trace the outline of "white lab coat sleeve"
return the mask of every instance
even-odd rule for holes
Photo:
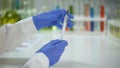
[[[0,49],[2,45],[3,47],[4,45],[4,49],[1,51],[5,50],[3,51],[8,51],[12,50],[22,43],[28,35],[33,34],[31,33],[36,33],[37,31],[37,30],[34,25],[32,18],[33,17],[31,17],[21,20],[14,24],[8,24],[1,27],[3,28],[0,28],[1,32],[0,30],[0,40],[1,38],[0,43],[3,43],[1,44],[0,45]],[[2,42],[3,41],[5,42]]]
[[[27,60],[27,63],[22,67],[25,68],[48,68],[49,66],[49,60],[46,55],[45,55],[42,53],[37,53],[33,56],[32,57],[28,62]]]
[[[4,52],[5,45],[6,41],[6,26],[4,26],[0,28],[0,54]]]

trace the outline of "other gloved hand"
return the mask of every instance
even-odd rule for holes
[[[62,25],[59,23],[63,23],[65,15],[66,15],[67,11],[63,9],[57,9],[59,10],[54,10],[42,13],[32,17],[33,19],[33,21],[37,29],[38,30],[45,27],[56,26],[60,28],[62,28]],[[67,14],[69,18],[68,18],[67,22],[67,26],[70,28],[72,28],[73,24],[71,20],[73,17],[69,12],[68,14]]]
[[[52,40],[52,41],[43,46],[42,48],[37,51],[37,53],[43,52],[48,58],[49,60],[49,66],[51,66],[58,62],[58,61],[60,58],[60,57],[62,54],[65,48],[68,44],[67,41],[63,40]]]

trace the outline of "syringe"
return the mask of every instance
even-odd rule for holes
[[[65,32],[65,31],[67,24],[68,15],[67,17],[68,11],[68,9],[67,12],[64,18],[63,26],[62,29],[61,34],[61,38],[62,40]]]

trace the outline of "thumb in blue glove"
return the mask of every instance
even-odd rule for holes
[[[42,28],[53,26],[57,26],[58,28],[62,28],[62,24],[61,26],[60,22],[63,23],[65,15],[66,15],[67,11],[63,9],[56,9],[58,10],[54,10],[42,13],[32,17],[33,19],[33,21],[37,29],[38,30]],[[67,22],[67,26],[70,28],[72,28],[73,24],[71,20],[72,18],[73,20],[73,16],[69,13],[67,14],[69,18],[68,18]]]
[[[67,41],[63,40],[52,40],[52,41],[43,46],[42,48],[37,51],[37,53],[43,52],[41,53],[43,53],[48,57],[49,61],[49,66],[51,66],[58,62],[58,60],[59,60],[61,56],[64,51],[65,47],[68,45]]]

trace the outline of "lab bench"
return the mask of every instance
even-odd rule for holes
[[[120,47],[119,42],[117,42],[114,40],[110,38],[106,34],[94,33],[93,32],[85,33],[69,31],[70,32],[66,32],[64,36],[64,39],[68,41],[68,45],[65,50],[59,62],[52,67],[49,68],[118,68],[120,67],[119,62],[120,64]],[[27,61],[36,51],[37,50],[43,46],[41,45],[43,45],[53,39],[59,39],[60,37],[60,31],[43,31],[45,32],[40,32],[40,34],[35,35],[29,38],[36,39],[32,42],[35,44],[30,43],[33,45],[27,46],[20,46],[24,48],[18,48],[13,51],[6,53],[2,54],[0,57],[0,68],[21,68],[26,61],[27,63]],[[23,44],[27,44],[29,43],[25,43]]]

